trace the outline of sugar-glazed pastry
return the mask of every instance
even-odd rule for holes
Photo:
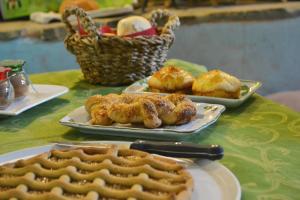
[[[192,89],[194,95],[204,96],[208,96],[226,98],[232,98],[236,99],[240,97],[240,95],[241,83],[239,79],[222,71],[218,70],[212,70],[203,74],[202,74],[194,81]]]
[[[178,125],[185,124],[191,121],[195,118],[197,111],[195,104],[183,94],[170,94],[164,97],[157,94],[147,94],[143,95],[137,94],[123,94],[119,95],[115,94],[104,95],[97,95],[89,97],[85,104],[85,107],[91,118],[90,123],[94,125],[110,125],[115,122],[123,124],[132,123],[143,123],[148,128],[157,128],[163,124],[168,125]]]
[[[193,180],[191,174],[182,166],[170,159],[157,156],[141,151],[125,148],[120,148],[116,145],[105,145],[102,147],[85,147],[72,149],[54,150],[33,157],[25,160],[21,160],[0,166],[0,200],[16,199],[29,200],[42,200],[46,199],[61,200],[98,200],[102,199],[127,200],[186,200],[190,199],[193,187]]]
[[[175,93],[190,93],[194,79],[194,77],[188,72],[184,70],[174,66],[166,66],[161,69],[153,74],[149,80],[148,83],[149,87],[152,92],[156,92]]]

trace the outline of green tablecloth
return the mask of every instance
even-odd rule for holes
[[[293,200],[300,199],[300,114],[292,111],[285,107],[272,102],[256,94],[240,107],[226,111],[217,122],[201,132],[197,135],[185,140],[200,143],[214,143],[222,145],[225,150],[225,157],[221,162],[233,172],[239,180],[242,186],[242,199],[250,200],[254,199],[263,200]],[[74,109],[82,105],[87,97],[98,93],[105,94],[113,92],[118,93],[122,92],[123,87],[107,87],[93,86],[83,81],[81,73],[75,70],[73,71],[67,71],[32,75],[31,78],[34,83],[53,84],[66,86],[70,88],[70,92],[62,97],[55,99],[31,109],[16,117],[0,118],[0,153],[3,153],[29,147],[47,144],[48,142],[62,140],[124,140],[124,138],[109,137],[84,134],[63,126],[58,123],[60,119]]]

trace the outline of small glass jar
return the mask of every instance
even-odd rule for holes
[[[0,62],[0,65],[2,65],[6,67],[11,69],[11,71],[9,73],[9,77],[10,81],[14,88],[15,98],[18,99],[23,98],[28,94],[29,90],[30,82],[28,77],[23,68],[25,61],[21,60],[6,60]]]
[[[10,70],[10,69],[2,67],[0,67],[0,108],[1,110],[5,109],[13,102],[14,98],[14,89],[12,84],[11,83],[9,78],[8,77],[8,73]]]

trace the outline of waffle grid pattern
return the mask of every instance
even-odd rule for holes
[[[0,167],[0,200],[28,200],[43,199],[72,200],[116,200],[120,199],[129,200],[184,200],[190,198],[193,185],[193,181],[190,175],[183,167],[172,160],[159,157],[140,151],[122,148],[120,148],[114,145],[108,148],[82,148],[59,150],[53,150],[25,160],[20,160],[14,163],[6,164]]]

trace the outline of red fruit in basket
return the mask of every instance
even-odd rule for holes
[[[101,26],[100,28],[100,32],[103,33],[116,33],[116,31],[114,30],[112,30],[114,29],[109,26]]]
[[[133,34],[126,35],[123,37],[129,37],[144,36],[150,36],[157,35],[157,32],[155,27],[152,27],[150,28],[140,32],[133,33]]]
[[[116,31],[112,28],[109,26],[102,26],[99,28],[100,34],[101,34],[105,36],[115,36],[116,35]]]
[[[80,36],[87,36],[89,34],[85,31],[83,31],[85,30],[81,27],[79,27],[79,32]]]
[[[81,24],[80,21],[79,17],[77,17],[78,29],[80,36],[85,36],[89,34],[84,30],[84,29]]]

